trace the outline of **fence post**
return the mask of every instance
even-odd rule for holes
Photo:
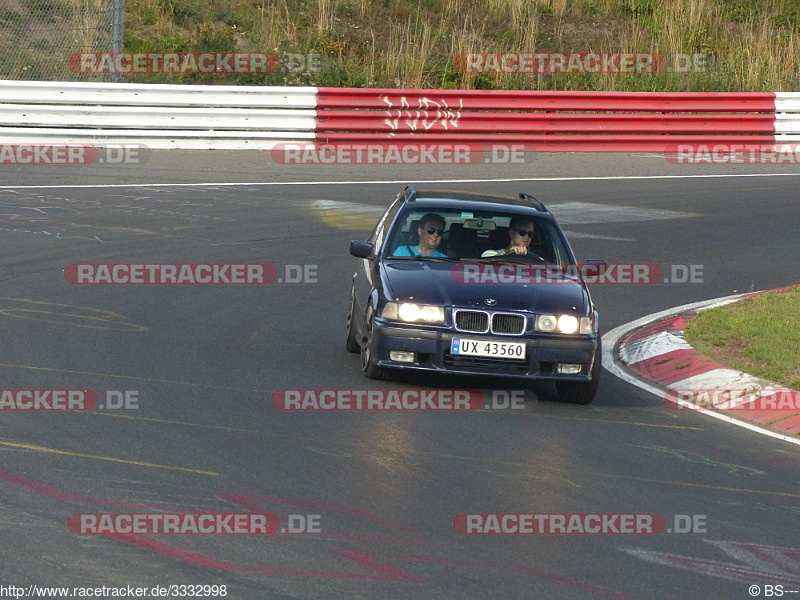
[[[123,26],[124,4],[124,0],[113,0],[112,17],[112,33],[111,46],[112,56],[116,53],[122,52],[123,36]],[[111,75],[111,82],[115,83],[119,83],[121,77],[119,73],[113,72]]]

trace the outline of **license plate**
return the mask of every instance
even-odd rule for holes
[[[460,338],[453,338],[451,344],[451,355],[458,355],[488,357],[505,358],[523,360],[526,358],[526,344],[513,342],[498,342],[482,340],[475,340]]]

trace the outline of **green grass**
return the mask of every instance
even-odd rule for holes
[[[714,309],[704,311],[688,322],[685,332],[686,340],[701,352],[725,365],[778,383],[789,388],[800,389],[800,287],[788,290],[771,292]]]
[[[796,0],[125,0],[124,50],[130,52],[202,52],[206,51],[299,54],[314,53],[321,58],[319,72],[283,70],[269,75],[221,74],[125,74],[122,80],[135,82],[345,86],[355,87],[556,90],[706,91],[797,91],[800,87],[800,2]],[[94,47],[102,38],[95,28],[107,25],[107,17],[97,12],[100,0],[14,0],[0,12],[0,79],[34,64],[41,79],[58,79],[65,68],[65,54]],[[675,55],[709,54],[715,67],[709,72],[644,74],[496,74],[462,73],[455,68],[454,59],[462,52],[544,52],[583,53],[645,52],[663,54],[671,66]],[[37,37],[52,39],[53,49],[37,41]],[[35,33],[47,25],[49,34]],[[12,56],[30,51],[32,57]]]
[[[320,72],[280,72],[268,75],[128,75],[126,81],[202,83],[486,89],[683,91],[797,91],[800,68],[800,9],[796,0],[566,0],[432,0],[126,0],[125,50],[155,52],[180,48],[188,51],[229,50],[238,52],[317,53],[322,57]],[[453,61],[458,52],[496,52],[653,52],[665,55],[707,53],[717,66],[707,73],[616,74],[600,75],[551,74],[464,74],[454,68]]]

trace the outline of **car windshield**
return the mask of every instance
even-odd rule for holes
[[[533,215],[496,211],[471,211],[428,208],[409,211],[394,227],[385,246],[384,258],[392,258],[477,261],[520,261],[544,264],[568,264],[572,261],[556,225],[550,220]],[[526,251],[522,256],[512,248],[520,239],[511,240],[514,230],[526,233],[531,232],[530,240],[524,244]]]

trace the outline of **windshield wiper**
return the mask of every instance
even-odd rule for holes
[[[513,264],[526,265],[536,267],[545,267],[550,266],[554,263],[545,263],[538,261],[531,260],[524,255],[517,255],[513,253],[509,253],[504,255],[499,255],[488,257],[482,257],[472,258],[466,257],[459,259],[462,262],[486,263],[501,264]]]
[[[415,260],[419,261],[424,260],[433,260],[449,262],[455,261],[456,259],[448,257],[440,257],[425,255],[415,255],[413,256],[388,256],[383,260]]]
[[[410,258],[417,260],[433,260],[447,262],[451,262],[457,260],[449,257],[440,257],[420,254]]]

